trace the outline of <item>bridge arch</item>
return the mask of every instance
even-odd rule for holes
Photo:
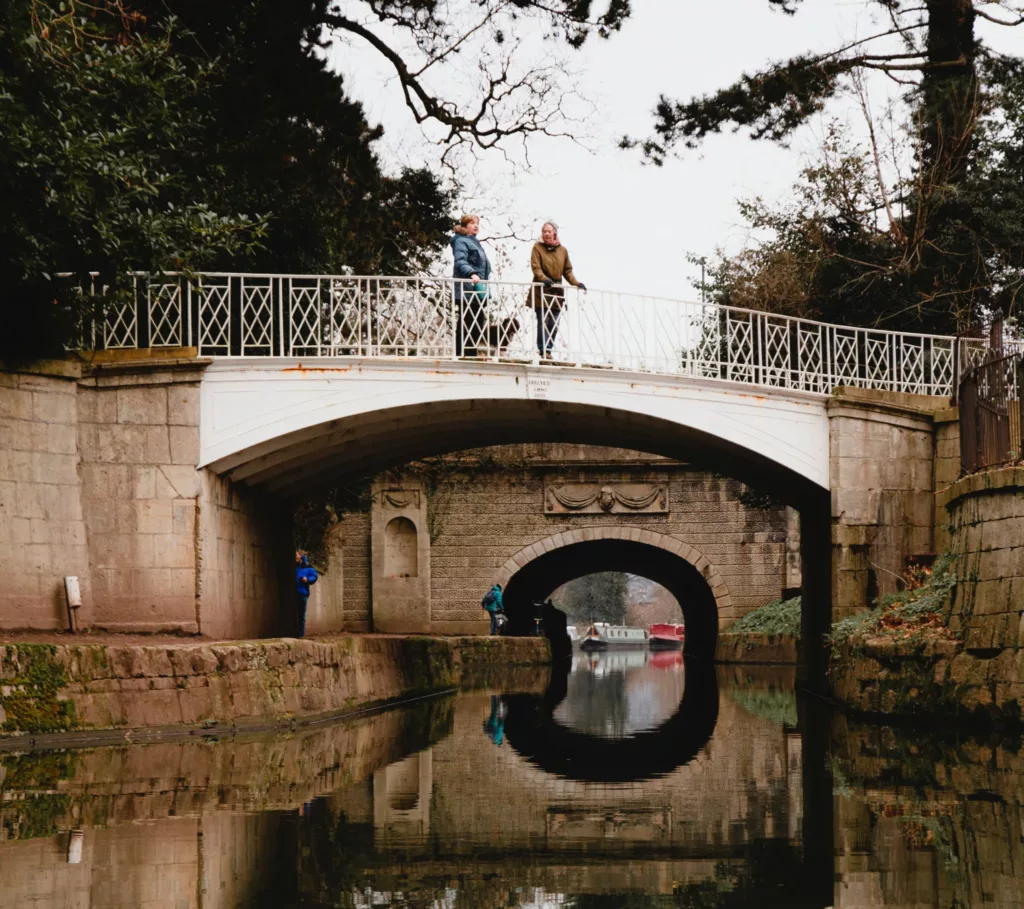
[[[525,547],[505,562],[495,575],[492,584],[501,584],[503,589],[507,588],[510,580],[525,566],[546,554],[565,547],[603,540],[616,540],[638,543],[659,548],[686,561],[700,573],[710,588],[715,600],[716,607],[720,610],[733,606],[727,585],[715,565],[693,546],[673,536],[635,527],[610,525],[602,525],[589,528],[577,528],[552,535]]]
[[[732,604],[728,588],[715,566],[695,548],[671,536],[635,527],[610,525],[575,529],[559,533],[526,547],[506,562],[494,576],[494,583],[501,583],[505,592],[504,599],[512,633],[529,628],[533,613],[532,604],[545,600],[565,583],[590,574],[607,571],[634,573],[659,583],[671,593],[680,605],[687,628],[686,654],[710,660],[714,657],[721,612]]]

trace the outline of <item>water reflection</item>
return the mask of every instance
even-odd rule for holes
[[[603,737],[620,738],[655,729],[673,715],[682,699],[684,687],[683,657],[680,651],[654,652],[639,649],[614,652],[574,653],[565,700],[554,710],[554,720],[581,733]]]
[[[719,668],[711,682],[691,668],[632,660],[578,662],[568,677],[486,688],[295,735],[88,750],[0,755],[0,908],[29,906],[39,909],[220,909],[278,907],[720,907],[984,907],[1018,905],[1024,854],[1024,753],[1016,742],[960,740],[852,723],[794,697],[792,672]],[[551,772],[540,759],[518,750],[524,728],[558,731],[589,743],[593,767],[638,740],[658,749],[659,730],[685,725],[687,698],[713,691],[716,722],[690,757],[655,778],[599,779]],[[600,705],[629,705],[623,723],[612,727],[600,716]]]

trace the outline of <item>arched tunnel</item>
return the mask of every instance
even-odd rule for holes
[[[509,619],[508,634],[532,634],[535,604],[546,600],[564,583],[598,572],[619,572],[639,575],[663,586],[673,595],[681,607],[686,627],[685,655],[710,660],[714,658],[718,629],[718,609],[714,594],[700,571],[679,555],[659,546],[628,539],[593,539],[555,548],[525,564],[509,579],[504,595],[505,609]]]

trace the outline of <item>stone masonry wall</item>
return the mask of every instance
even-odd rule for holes
[[[146,632],[171,630],[198,633],[195,521],[199,490],[198,457],[198,387],[202,371],[193,364],[172,364],[146,369],[116,363],[80,380],[78,436],[82,493],[92,574],[92,627],[121,631]]]
[[[1024,646],[1024,467],[1007,467],[971,475],[946,488],[936,498],[947,513],[952,532],[952,550],[956,558],[958,581],[953,598],[950,624],[954,631],[962,632],[967,649],[991,650],[1016,650]],[[1013,680],[1024,685],[1024,677]]]
[[[735,613],[721,618],[731,621],[780,595],[786,584],[786,510],[749,509],[738,500],[744,486],[737,481],[698,472],[671,461],[627,450],[548,444],[484,450],[486,467],[450,472],[430,490],[430,520],[434,538],[431,545],[431,629],[438,633],[471,633],[481,630],[480,598],[502,565],[525,547],[564,531],[602,524],[623,524],[674,536],[698,549],[717,569],[728,586]],[[670,488],[668,514],[573,515],[544,513],[544,481],[555,482],[666,482]],[[344,628],[368,631],[370,620],[368,578],[369,536],[360,514],[345,514],[342,521],[344,577]]]
[[[201,489],[198,544],[201,572],[198,594],[199,618],[203,634],[215,638],[263,637],[295,633],[295,619],[288,608],[295,600],[291,567],[293,560],[290,515],[281,505],[263,494],[234,484],[207,471],[199,471]]]
[[[79,576],[85,604],[80,620],[87,622],[92,598],[78,464],[77,426],[78,412],[74,374],[55,365],[52,376],[28,372],[0,372],[0,580],[0,628],[66,629],[68,621],[62,578],[68,575]]]
[[[284,585],[291,562],[288,517],[270,499],[195,468],[199,459],[199,384],[206,364],[189,356],[177,358],[174,351],[154,359],[149,352],[109,352],[90,359],[40,363],[31,370],[0,369],[0,628],[56,630],[68,627],[63,577],[78,576],[84,604],[77,614],[78,627],[133,632],[169,631],[216,636],[255,637],[284,631],[292,596]]]
[[[548,641],[540,637],[479,639],[379,636],[340,636],[313,640],[285,639],[239,642],[144,645],[87,644],[0,644],[0,735],[206,724],[248,725],[284,722],[293,718],[346,711],[388,700],[450,688],[460,684],[464,668],[501,662],[512,664],[549,664],[551,657]]]
[[[959,416],[959,409],[954,407],[936,414],[934,420],[935,445],[934,450],[934,484],[936,494],[940,493],[960,478],[961,468]],[[949,516],[937,495],[935,504],[934,531],[934,551],[941,554],[950,548],[951,542],[949,531]]]
[[[838,620],[872,603],[878,595],[896,591],[908,557],[933,551],[934,495],[933,459],[934,449],[932,412],[941,399],[843,388],[829,403],[830,471],[832,493],[833,620]]]

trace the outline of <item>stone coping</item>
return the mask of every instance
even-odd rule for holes
[[[345,635],[313,639],[274,639],[234,642],[164,643],[151,645],[87,643],[64,644],[22,643],[0,645],[0,737],[105,730],[292,722],[296,717],[335,716],[402,698],[450,689],[462,683],[464,671],[499,665],[537,665],[551,662],[549,643],[543,638],[518,638]]]
[[[967,496],[1001,492],[1013,495],[1020,494],[1024,489],[1024,466],[1008,466],[986,470],[963,477],[944,489],[936,492],[936,506],[949,508],[956,501]],[[1024,504],[1020,513],[1024,516]]]

